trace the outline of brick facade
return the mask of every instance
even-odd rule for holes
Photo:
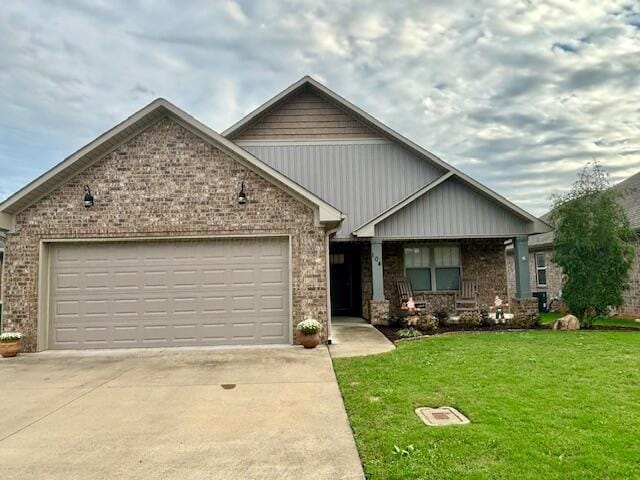
[[[372,298],[373,294],[372,276],[371,253],[371,244],[368,242],[362,243],[361,256],[361,268],[362,314],[363,318],[370,320],[370,309],[369,302]]]
[[[560,297],[562,286],[562,269],[556,264],[551,261],[553,252],[549,247],[548,249],[532,251],[529,252],[529,261],[531,288],[532,292],[546,291],[549,304],[552,299]],[[640,242],[635,242],[635,258],[630,269],[629,288],[625,293],[623,297],[623,304],[618,310],[621,315],[632,317],[640,316]],[[535,265],[535,253],[544,253],[547,267],[546,278],[547,285],[543,286],[537,285]],[[508,279],[509,294],[511,297],[515,296],[516,289],[515,284],[515,269],[513,251],[506,251],[506,263]]]
[[[454,243],[460,244],[462,274],[463,278],[477,281],[478,287],[480,304],[492,305],[496,294],[504,299],[508,298],[507,293],[507,277],[504,259],[504,239],[477,240],[462,240]],[[383,260],[384,290],[385,299],[389,300],[390,316],[397,316],[400,312],[400,302],[396,285],[398,279],[405,276],[404,269],[404,246],[415,245],[437,242],[423,241],[402,241],[382,242]],[[369,301],[372,296],[372,286],[370,248],[370,244],[363,244],[362,255],[362,282],[363,316],[369,313]],[[426,295],[429,312],[444,309],[451,313],[455,311],[455,293],[430,293]]]
[[[389,313],[390,309],[388,300],[376,300],[372,299],[368,301],[369,305],[369,319],[372,325],[389,325]]]
[[[510,298],[510,311],[512,314],[512,318],[506,321],[511,326],[518,328],[534,328],[539,322],[538,300],[532,297],[530,298]]]
[[[292,313],[295,324],[307,316],[312,316],[327,325],[326,297],[325,231],[315,225],[312,209],[232,158],[171,120],[164,118],[16,216],[16,232],[8,236],[5,253],[4,311],[6,328],[23,331],[27,351],[35,351],[37,327],[37,295],[40,240],[50,238],[105,238],[168,237],[278,233],[291,235],[293,291]],[[95,196],[95,206],[87,210],[81,203],[84,185],[89,185]],[[245,184],[249,202],[243,206],[237,205],[237,196],[242,180]]]
[[[619,309],[621,314],[631,317],[640,317],[640,241],[636,241],[635,246],[635,257],[630,270],[629,287],[625,293],[623,298],[624,300],[623,306]]]
[[[552,299],[559,298],[562,286],[562,269],[551,260],[553,253],[551,249],[529,251],[530,286],[532,292],[547,292],[547,301],[550,303]],[[506,252],[506,263],[508,282],[509,297],[515,297],[516,293],[515,266],[513,251],[511,250]],[[535,264],[535,253],[541,253],[545,255],[546,273],[546,286],[538,285]]]

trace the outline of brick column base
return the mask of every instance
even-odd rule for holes
[[[369,319],[372,325],[389,325],[389,300],[379,300],[373,299],[369,301]]]
[[[539,321],[538,303],[538,299],[533,297],[528,298],[510,298],[510,309],[514,317],[506,322],[511,326],[522,328],[532,328],[538,325]]]

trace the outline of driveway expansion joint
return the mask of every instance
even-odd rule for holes
[[[115,380],[133,369],[128,369],[111,378],[108,379],[92,388],[89,389],[76,396],[53,410],[41,416],[24,426],[0,438],[0,443],[1,443],[19,433],[23,431],[56,413],[78,400],[91,393],[110,382]],[[82,387],[74,387],[70,389],[77,389]]]

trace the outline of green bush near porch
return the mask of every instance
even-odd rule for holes
[[[399,344],[394,352],[375,356],[333,360],[366,475],[371,479],[485,479],[573,479],[638,478],[640,425],[640,333],[591,331],[567,332],[535,331],[514,333],[487,333],[437,337]],[[471,425],[451,427],[426,427],[415,414],[414,409],[420,406],[453,406],[470,418]],[[395,446],[413,445],[415,450],[408,456],[393,455]]]

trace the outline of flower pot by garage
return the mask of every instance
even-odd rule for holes
[[[315,347],[320,344],[321,340],[320,333],[306,334],[298,331],[298,340],[300,344],[304,346],[304,348],[311,349]]]
[[[0,355],[3,357],[15,357],[21,352],[22,348],[21,341],[17,341],[13,342],[0,342]]]

